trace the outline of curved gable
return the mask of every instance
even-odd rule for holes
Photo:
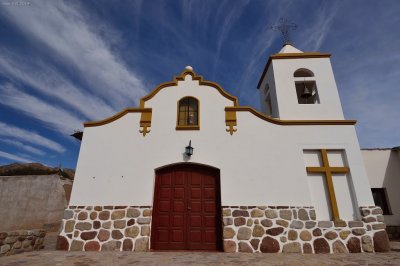
[[[239,106],[238,102],[238,98],[228,93],[217,83],[209,81],[205,81],[201,75],[198,76],[192,69],[187,69],[178,76],[175,76],[172,81],[163,83],[160,84],[147,95],[140,99],[140,106],[137,108],[127,108],[120,112],[108,118],[99,121],[87,122],[84,123],[84,127],[91,127],[104,125],[112,122],[122,117],[128,113],[141,113],[140,124],[141,129],[140,132],[145,136],[149,131],[151,124],[152,108],[146,108],[145,103],[155,97],[160,91],[169,87],[173,87],[178,86],[178,81],[184,81],[186,76],[190,75],[193,81],[198,81],[200,86],[202,85],[214,88],[224,97],[232,102],[234,106],[226,106],[225,110],[226,114],[226,126],[230,128],[226,130],[232,134],[236,131],[236,112],[249,112],[260,119],[273,124],[280,125],[353,125],[357,122],[354,120],[283,120],[270,117],[255,110],[254,108],[246,106]]]
[[[184,81],[186,75],[191,75],[193,81],[199,81],[199,85],[209,86],[214,88],[224,97],[233,102],[233,106],[236,107],[238,106],[238,99],[234,96],[225,91],[220,85],[214,82],[204,80],[203,76],[199,75],[199,77],[192,69],[187,69],[178,76],[174,76],[173,80],[169,82],[161,83],[148,94],[140,99],[140,103],[138,108],[127,108],[110,117],[97,121],[85,122],[83,127],[91,127],[104,125],[112,122],[122,117],[128,113],[134,113],[151,114],[152,111],[151,108],[145,108],[145,102],[153,98],[158,93],[163,89],[170,87],[177,86],[179,81]],[[149,121],[145,122],[149,125]],[[151,118],[146,119],[151,120]]]
[[[233,104],[235,107],[238,106],[238,101],[237,97],[234,96],[225,91],[220,85],[214,82],[209,81],[205,81],[202,76],[198,76],[193,70],[187,69],[186,70],[182,72],[179,76],[175,76],[173,80],[174,81],[162,83],[159,85],[152,91],[147,95],[140,99],[140,108],[144,108],[145,106],[145,102],[151,99],[159,92],[163,89],[174,86],[178,86],[178,81],[184,81],[186,75],[190,75],[192,76],[192,80],[197,81],[199,81],[199,86],[203,85],[212,87],[216,89],[221,95],[230,100],[233,101]]]

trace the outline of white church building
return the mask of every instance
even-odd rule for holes
[[[241,106],[235,96],[229,94],[219,85],[200,76],[189,66],[170,82],[162,83],[140,101],[140,107],[126,109],[104,120],[84,123],[84,130],[69,207],[65,211],[57,246],[61,250],[90,250],[159,251],[164,250],[287,253],[333,253],[390,251],[381,208],[375,206],[355,130],[355,120],[345,120],[330,61],[330,53],[303,52],[288,44],[276,54],[270,56],[258,84],[261,106],[260,112],[249,106]]]

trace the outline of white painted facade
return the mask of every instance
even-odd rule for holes
[[[184,80],[163,88],[144,104],[144,108],[152,108],[151,131],[144,136],[139,131],[141,113],[128,113],[112,122],[99,126],[85,127],[77,165],[74,184],[70,202],[70,206],[121,205],[153,205],[155,169],[174,163],[185,162],[204,164],[220,169],[221,191],[221,205],[315,206],[318,220],[331,218],[323,175],[308,175],[305,166],[318,166],[318,155],[307,154],[307,150],[327,149],[341,150],[340,154],[330,154],[329,159],[331,166],[349,166],[350,174],[333,177],[339,211],[342,219],[349,220],[360,217],[358,207],[374,205],[354,125],[282,125],[266,121],[248,111],[237,111],[237,131],[231,135],[226,131],[225,116],[225,107],[234,107],[234,101],[226,97],[215,87],[207,85],[200,85],[198,80],[193,80],[192,75],[187,73]],[[341,106],[329,59],[325,58],[305,58],[303,59],[285,59],[273,60],[266,74],[260,90],[269,82],[273,100],[273,116],[290,120],[344,120]],[[309,68],[314,72],[321,100],[320,104],[308,106],[299,106],[293,93],[293,72],[299,68]],[[200,130],[176,130],[177,116],[177,102],[184,96],[192,96],[198,99],[200,103],[199,110]],[[194,153],[189,159],[184,153],[190,139],[194,148]]]
[[[397,149],[366,149],[361,151],[365,164],[371,188],[385,188],[386,190],[388,203],[392,214],[390,215],[384,215],[386,224],[390,226],[400,226],[400,195],[399,191],[400,185],[400,151]]]

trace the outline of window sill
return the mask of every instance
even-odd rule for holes
[[[196,125],[192,125],[188,126],[176,126],[176,130],[200,130],[200,126]]]

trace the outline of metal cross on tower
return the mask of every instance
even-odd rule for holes
[[[291,44],[291,42],[289,36],[289,30],[295,30],[297,27],[298,26],[294,23],[288,21],[288,19],[284,18],[280,18],[279,20],[279,24],[272,26],[271,29],[275,31],[280,31],[283,37],[284,45]]]

